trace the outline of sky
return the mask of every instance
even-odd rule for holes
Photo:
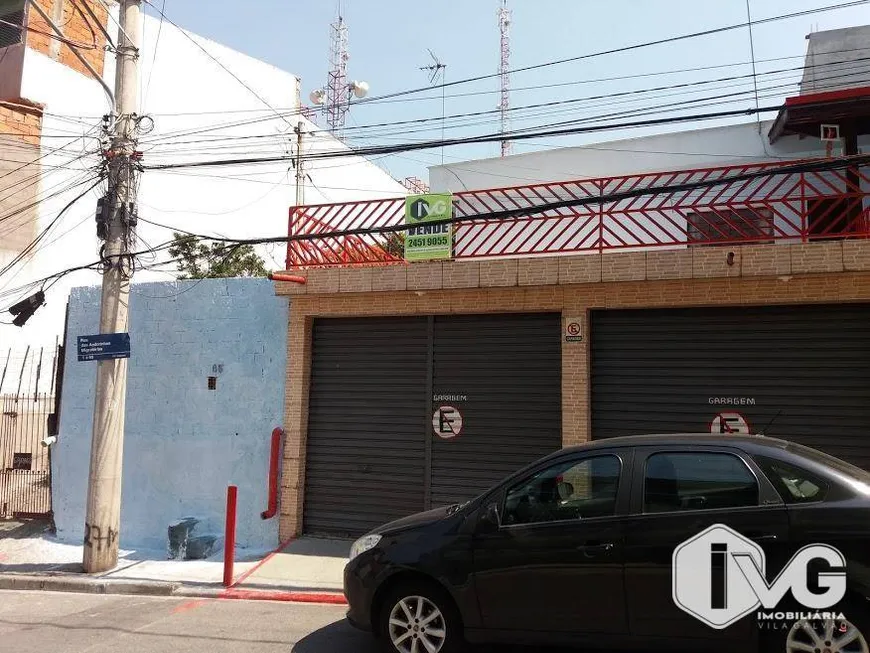
[[[514,110],[512,128],[529,128],[572,119],[587,118],[706,98],[710,105],[682,110],[691,114],[755,106],[749,30],[745,29],[512,74],[512,107],[559,102],[563,105]],[[429,73],[419,68],[431,64],[430,48],[446,66],[447,83],[497,72],[499,59],[498,0],[444,0],[440,2],[409,2],[405,0],[342,0],[341,9],[349,34],[348,78],[369,82],[370,98],[429,85]],[[747,22],[747,0],[508,0],[513,19],[511,31],[511,69]],[[234,0],[165,0],[165,14],[184,28],[301,76],[304,102],[312,90],[325,85],[329,63],[329,26],[339,11],[337,1],[255,0],[244,4]],[[352,107],[347,117],[345,138],[352,147],[441,139],[442,117],[497,109],[499,79],[493,78],[381,101],[369,101]],[[795,93],[809,32],[870,24],[870,3],[855,7],[757,25],[752,33],[761,106],[772,105]],[[500,155],[497,142],[404,153],[376,159],[397,179],[412,176],[428,179],[427,166]],[[687,129],[685,124],[641,130],[624,130],[514,143],[514,153],[638,136],[655,131]],[[840,3],[836,0],[750,0],[752,21]],[[496,112],[481,116],[456,118],[443,122],[447,138],[495,133],[500,129]],[[694,85],[610,98],[601,96],[679,85]],[[366,126],[419,119],[429,120],[416,125]],[[601,119],[604,124],[637,118],[615,116]]]

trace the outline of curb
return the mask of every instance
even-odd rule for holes
[[[340,592],[319,592],[244,590],[230,588],[216,598],[223,599],[250,600],[257,600],[285,602],[319,604],[324,605],[347,605],[346,597]]]
[[[346,605],[347,601],[342,592],[325,590],[319,591],[268,591],[231,588],[186,586],[182,583],[151,581],[104,580],[99,578],[46,576],[15,574],[0,574],[0,590],[33,590],[113,595],[145,595],[167,597],[236,600],[289,602],[328,605]]]
[[[172,596],[180,585],[174,583],[151,581],[144,582],[138,581],[111,580],[50,576],[25,575],[0,575],[0,590],[36,590],[62,592],[72,592],[96,594],[141,595],[164,596]]]

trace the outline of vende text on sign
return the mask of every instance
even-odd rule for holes
[[[405,223],[410,226],[405,235],[405,260],[412,261],[450,259],[452,255],[453,235],[452,223],[430,224],[433,222],[452,219],[452,194],[426,194],[407,197],[405,207]]]

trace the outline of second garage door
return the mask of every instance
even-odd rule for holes
[[[592,370],[592,438],[655,432],[739,432],[747,430],[798,441],[870,470],[870,308],[866,305],[836,305],[828,306],[804,306],[600,311],[591,313]]]
[[[317,319],[314,323],[309,408],[303,525],[305,533],[346,536],[355,536],[390,520],[425,509],[471,499],[512,472],[561,446],[561,362],[560,317],[557,313],[394,318]]]

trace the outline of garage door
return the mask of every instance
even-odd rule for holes
[[[431,502],[433,506],[462,502],[481,493],[518,469],[561,447],[561,358],[560,319],[557,314],[532,315],[435,317],[434,357],[434,398],[433,415],[443,405],[454,405],[462,416],[462,431],[455,437],[434,437],[431,464]]]
[[[424,391],[426,375],[427,321],[425,317],[394,319],[339,319],[314,321],[312,337],[312,352],[303,525],[305,533],[351,535],[362,533],[386,521],[419,511],[423,505],[424,443],[422,432],[427,404]]]
[[[599,311],[591,314],[592,412],[592,438],[659,432],[738,432],[749,430],[801,442],[870,470],[870,305],[833,305],[704,309]]]
[[[404,318],[323,319],[314,321],[303,526],[306,533],[355,536],[390,520],[432,507],[469,500],[517,469],[561,447],[561,362],[560,319],[557,313]]]

